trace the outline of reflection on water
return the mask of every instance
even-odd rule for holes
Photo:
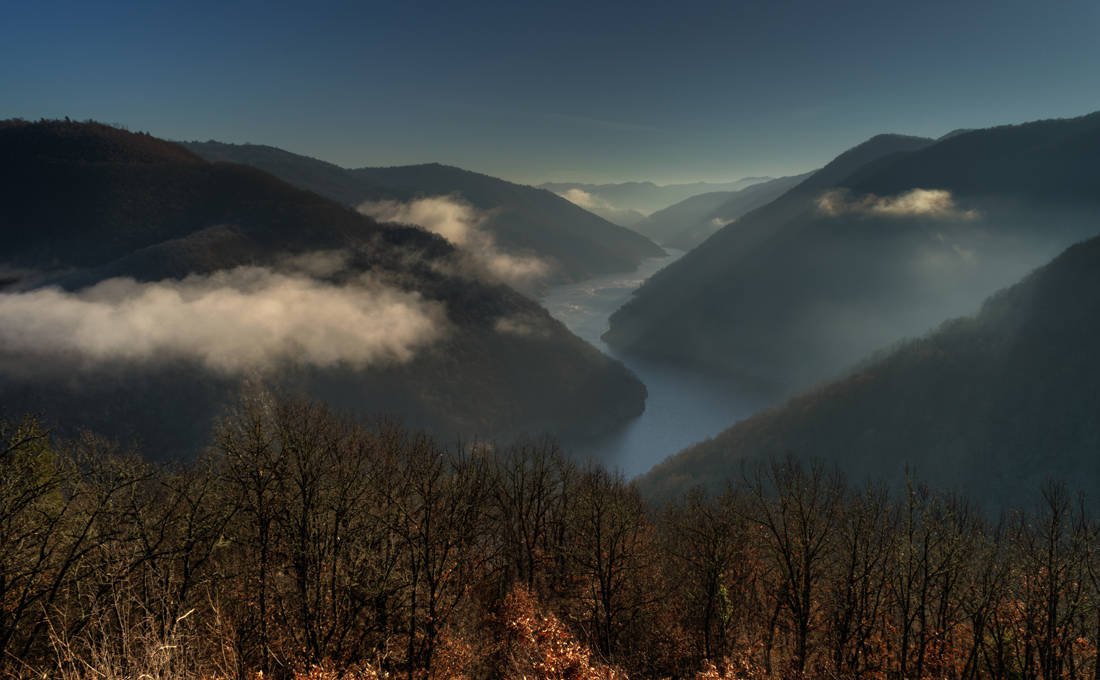
[[[650,276],[684,253],[672,250],[669,257],[646,261],[635,273],[606,276],[578,283],[553,287],[542,301],[547,310],[579,336],[609,355],[619,359],[635,373],[649,390],[645,412],[617,432],[595,441],[573,444],[572,449],[581,456],[589,456],[621,471],[629,478],[644,473],[661,460],[694,443],[715,435],[765,405],[764,399],[725,381],[720,381],[703,374],[617,355],[600,340],[600,335],[607,330],[609,316],[630,298],[632,292]]]

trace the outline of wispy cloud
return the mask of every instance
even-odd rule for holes
[[[441,236],[457,247],[489,276],[523,290],[528,290],[537,285],[549,274],[550,268],[546,262],[534,256],[506,252],[497,246],[493,235],[484,228],[488,214],[453,196],[437,196],[405,202],[391,201],[364,202],[357,207],[360,212],[381,221],[416,225]]]
[[[610,203],[603,199],[579,188],[572,188],[558,193],[558,195],[581,207],[589,210],[610,209],[615,209]]]
[[[522,336],[550,337],[553,331],[548,324],[548,318],[532,314],[516,314],[498,318],[494,325],[495,330],[500,333]]]
[[[958,206],[949,190],[916,188],[897,195],[882,197],[872,194],[856,197],[848,189],[833,189],[825,192],[817,199],[817,206],[820,213],[830,216],[838,216],[846,214],[858,214],[888,217],[926,217],[940,219],[971,220],[977,218],[980,214],[975,210],[964,210]]]
[[[128,278],[110,279],[76,293],[53,288],[0,295],[0,344],[6,352],[73,358],[84,362],[121,361],[147,362],[171,358],[192,359],[220,373],[266,370],[286,361],[319,366],[346,364],[359,368],[377,364],[404,362],[444,333],[447,319],[442,305],[365,277],[344,286],[321,282],[305,275],[279,273],[263,267],[242,267],[207,275],[193,275],[181,280],[140,283]],[[327,253],[302,263],[333,266],[335,254]]]
[[[558,193],[558,195],[583,208],[612,222],[629,227],[644,219],[645,215],[639,211],[619,207],[600,196],[583,190],[579,188],[572,188]]]

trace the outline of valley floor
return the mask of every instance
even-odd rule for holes
[[[646,260],[634,273],[603,276],[577,283],[554,286],[541,301],[544,307],[575,334],[624,364],[644,383],[648,391],[645,412],[617,431],[597,439],[567,443],[580,457],[593,459],[620,471],[629,479],[643,474],[662,460],[693,444],[718,434],[738,421],[754,414],[769,403],[766,397],[747,388],[688,369],[617,354],[600,337],[608,328],[608,319],[647,279],[682,256],[684,252],[669,249],[670,256]]]

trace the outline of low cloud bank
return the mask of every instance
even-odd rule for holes
[[[642,213],[632,209],[618,207],[602,197],[578,188],[573,188],[558,193],[557,195],[607,220],[622,226],[633,226],[647,217]]]
[[[520,313],[498,318],[494,325],[496,332],[524,337],[539,337],[546,338],[552,336],[552,324],[548,318],[533,314],[524,314]]]
[[[589,210],[602,209],[615,209],[615,207],[605,200],[590,193],[578,188],[572,188],[557,194],[560,196],[579,206]]]
[[[193,275],[181,280],[140,283],[128,278],[114,278],[74,293],[54,288],[0,295],[0,347],[6,352],[72,357],[85,361],[152,361],[170,358],[192,359],[222,374],[272,369],[285,360],[322,367],[343,364],[358,367],[409,361],[416,351],[442,336],[446,315],[441,305],[367,278],[342,286],[318,281],[302,274],[286,274],[260,267],[242,267],[208,275]],[[336,265],[336,254],[328,253],[302,263],[328,269]]]
[[[827,191],[818,198],[817,207],[821,213],[830,216],[850,214],[890,217],[927,217],[939,219],[955,219],[970,220],[978,217],[978,212],[974,210],[963,210],[956,203],[950,191],[941,189],[925,189],[917,188],[892,196],[882,197],[872,194],[859,197],[853,196],[847,189],[835,189]]]
[[[483,228],[489,215],[452,196],[437,196],[413,200],[409,202],[389,201],[365,202],[358,206],[359,212],[380,221],[417,225],[446,239],[493,277],[517,288],[528,289],[538,285],[549,273],[549,266],[537,257],[508,253],[498,247],[492,234]]]
[[[332,276],[347,269],[351,254],[343,250],[323,250],[287,255],[281,259],[279,269],[302,273],[321,278]]]

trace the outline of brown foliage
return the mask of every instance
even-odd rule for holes
[[[389,423],[365,428],[318,405],[260,397],[244,401],[223,423],[210,458],[185,467],[156,467],[90,434],[74,442],[57,442],[32,419],[0,427],[0,677],[337,680],[424,679],[692,677],[709,680],[773,678],[1019,678],[1023,680],[1074,680],[1100,677],[1100,525],[1057,484],[1045,488],[1042,506],[993,525],[956,497],[935,494],[915,485],[895,500],[879,489],[853,490],[827,469],[778,460],[715,499],[696,492],[654,514],[631,484],[598,468],[577,468],[548,441],[450,449]]]

